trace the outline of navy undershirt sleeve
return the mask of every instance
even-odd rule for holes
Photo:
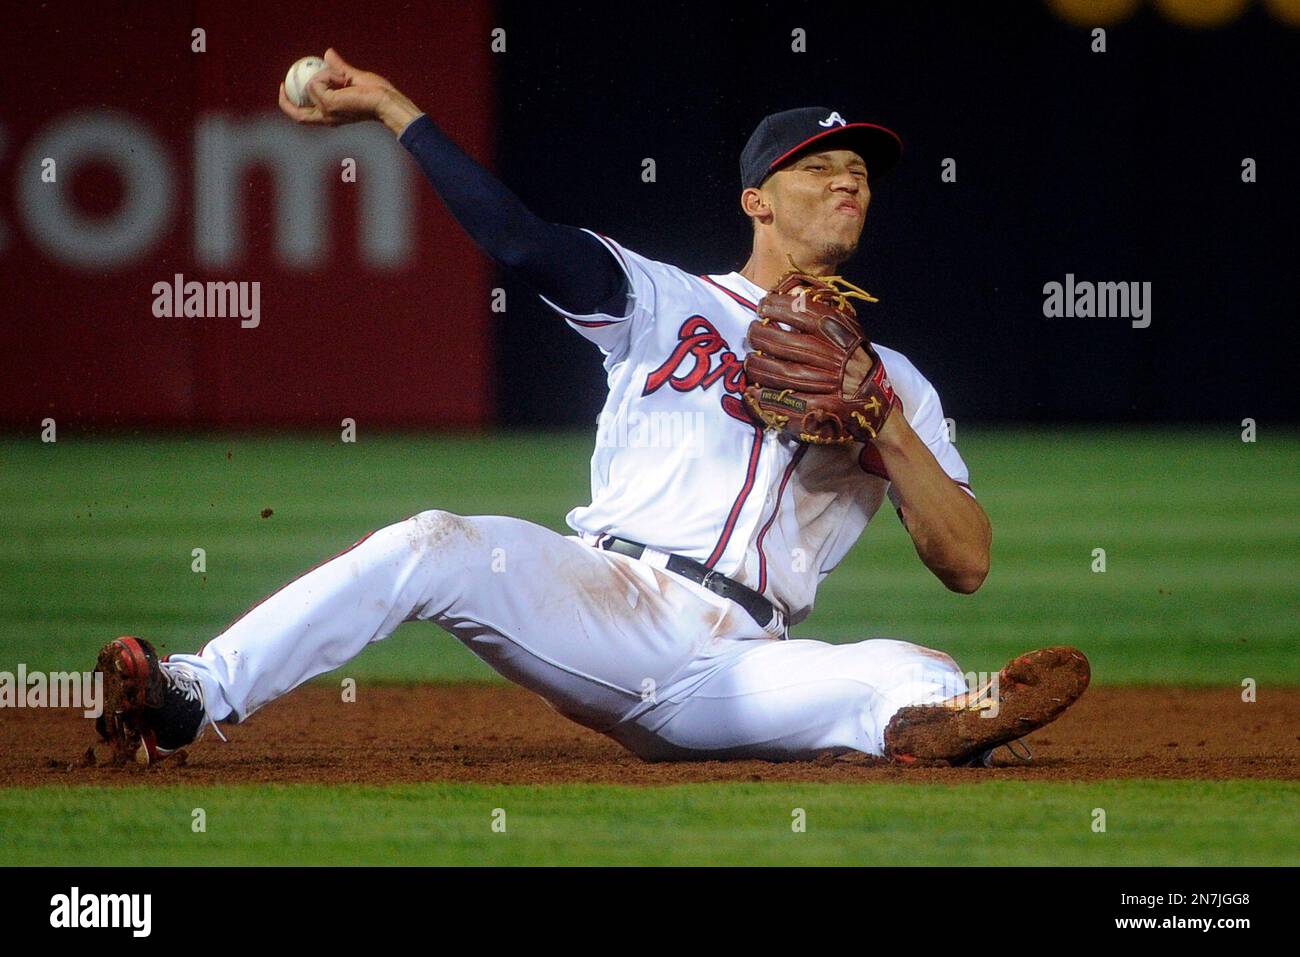
[[[598,313],[625,316],[628,303],[628,281],[613,253],[592,235],[575,227],[547,222],[531,212],[513,192],[467,155],[425,113],[406,126],[398,141],[411,153],[442,200],[467,233],[487,255],[561,308],[578,315]]]

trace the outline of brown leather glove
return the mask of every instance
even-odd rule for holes
[[[844,445],[853,441],[868,442],[876,436],[897,402],[883,364],[865,335],[848,298],[878,301],[839,277],[817,277],[795,270],[783,276],[775,289],[762,299],[747,334],[752,350],[743,363],[748,386],[744,394],[747,406],[768,428],[784,430],[806,443]]]

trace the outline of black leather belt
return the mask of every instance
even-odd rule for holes
[[[670,553],[666,566],[669,570],[702,585],[709,590],[738,604],[762,627],[766,628],[774,619],[776,612],[775,607],[757,591],[749,588],[693,559]],[[645,550],[645,545],[609,535],[601,535],[596,542],[597,548],[613,551],[637,559],[641,558]]]

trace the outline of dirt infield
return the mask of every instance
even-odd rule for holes
[[[1065,717],[1028,738],[1035,755],[1033,764],[990,769],[898,767],[859,756],[780,764],[755,761],[652,764],[641,761],[602,736],[567,722],[529,692],[497,684],[359,688],[357,703],[342,703],[337,689],[312,685],[297,691],[227,731],[230,743],[222,744],[211,733],[187,755],[147,770],[90,764],[86,748],[95,741],[91,722],[70,711],[0,710],[0,786],[123,784],[145,782],[198,785],[258,782],[371,783],[449,781],[538,784],[592,782],[655,785],[702,781],[873,781],[952,782],[1011,777],[1033,780],[1091,780],[1107,778],[1300,779],[1300,689],[1263,691],[1259,703],[1245,704],[1236,689],[1092,688]],[[107,748],[98,747],[99,761],[107,761]]]

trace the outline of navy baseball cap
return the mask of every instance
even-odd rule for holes
[[[740,159],[742,188],[758,187],[768,176],[815,145],[824,149],[849,149],[859,154],[866,163],[869,179],[875,180],[889,172],[901,158],[902,142],[896,133],[880,125],[862,122],[849,123],[836,111],[820,107],[806,107],[771,114],[760,122],[745,146]]]

